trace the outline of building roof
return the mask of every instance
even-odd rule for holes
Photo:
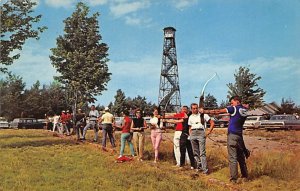
[[[257,108],[253,110],[250,110],[246,113],[249,115],[263,115],[267,114],[271,115],[276,114],[276,113],[279,109],[279,107],[275,102],[271,102],[271,103],[266,104],[259,108]]]

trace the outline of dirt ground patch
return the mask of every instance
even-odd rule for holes
[[[295,151],[300,151],[300,131],[280,131],[270,132],[263,130],[253,130],[249,131],[245,130],[244,133],[244,140],[247,147],[254,155],[258,150],[263,152],[268,151],[278,152]],[[219,144],[219,145],[226,146],[227,138],[227,129],[214,129],[214,132],[211,136],[207,138],[207,142],[208,146]]]
[[[295,152],[300,151],[300,131],[277,131],[271,132],[263,130],[244,130],[244,140],[247,147],[254,155],[257,151],[266,152],[264,151],[281,152],[291,151]],[[227,128],[215,128],[212,133],[207,139],[207,147],[224,147],[226,150],[227,138]],[[173,140],[173,132],[169,132],[165,134],[168,138],[168,139]]]

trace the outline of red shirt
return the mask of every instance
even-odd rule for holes
[[[67,115],[67,120],[71,120],[72,119],[72,115],[69,113],[65,114]]]
[[[68,119],[67,114],[62,113],[61,116],[61,121],[62,123],[66,123]]]
[[[122,127],[122,133],[130,133],[131,121],[131,119],[127,116],[125,116],[124,119],[124,125]]]
[[[174,115],[174,118],[180,119],[184,119],[185,115],[185,113],[183,112],[179,113],[178,113]],[[176,129],[174,130],[178,131],[182,131],[183,129],[183,127],[182,122],[176,124]]]

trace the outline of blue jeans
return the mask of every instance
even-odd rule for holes
[[[89,128],[93,128],[95,136],[94,134],[94,140],[97,141],[98,139],[98,127],[96,121],[91,121],[84,127],[83,134],[83,138],[85,138],[85,136],[87,132],[87,131]]]
[[[120,152],[120,156],[123,156],[125,147],[125,142],[127,141],[130,147],[130,151],[132,156],[134,156],[134,149],[133,145],[131,141],[131,137],[130,133],[122,133],[121,136],[121,145]]]
[[[113,148],[114,146],[115,148],[115,140],[113,136],[113,129],[112,124],[102,124],[102,136],[103,134],[102,143],[102,147],[106,147],[106,143],[107,135],[108,135],[110,142]]]
[[[82,122],[76,122],[75,129],[77,137],[77,139],[80,139],[80,133],[83,137],[83,127],[85,127],[85,124]]]
[[[193,153],[196,165],[196,168],[203,171],[203,173],[207,173],[208,172],[206,156],[206,138],[205,131],[203,130],[192,130],[190,136]]]

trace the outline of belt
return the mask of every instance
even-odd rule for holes
[[[241,136],[243,136],[242,133],[230,132],[229,131],[228,135],[231,134],[239,136],[243,137]]]
[[[193,130],[198,130],[203,131],[205,129],[200,128],[196,128],[194,129],[190,129]]]

